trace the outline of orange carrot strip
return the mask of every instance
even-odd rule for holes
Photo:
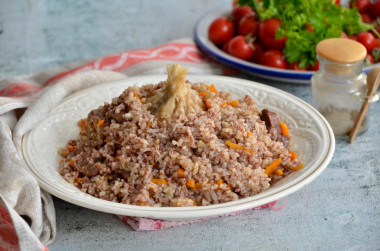
[[[253,150],[251,149],[245,148],[244,146],[236,144],[228,140],[225,143],[230,147],[235,149],[239,149],[245,151],[246,151],[252,154],[253,152]]]
[[[208,89],[211,91],[209,92],[217,93],[217,91],[214,85],[215,84],[211,84],[211,86],[208,86]]]
[[[151,179],[151,182],[157,184],[161,184],[159,183],[166,185],[168,184],[166,180],[165,179],[161,179],[159,178],[157,179]]]
[[[227,104],[227,102],[223,102],[221,105],[221,108],[224,108]]]
[[[209,92],[208,91],[205,91],[197,93],[202,97],[205,98],[206,96]]]
[[[78,177],[73,180],[77,183],[80,183],[82,180],[82,178]]]
[[[237,106],[239,104],[239,100],[235,100],[228,102],[229,105],[235,107],[233,106]]]
[[[218,185],[217,189],[215,190],[219,190],[221,185],[223,184],[223,180],[221,179],[219,179],[216,184]]]
[[[185,176],[185,170],[184,170],[180,168],[179,168],[177,172],[178,172],[178,176],[181,178],[184,178]]]
[[[220,178],[217,182],[217,184],[219,187],[222,183],[223,185],[223,180],[221,179]]]
[[[196,188],[195,183],[193,179],[189,179],[187,183],[187,187],[192,188],[190,189],[195,189]]]
[[[97,123],[98,128],[99,127],[104,124],[104,120],[99,120]]]
[[[80,127],[83,132],[86,128],[86,123],[87,119],[85,118],[81,120],[80,123]]]
[[[283,171],[280,169],[276,169],[275,174],[279,176],[282,176],[283,175]]]
[[[248,132],[246,133],[250,136],[251,136],[255,135],[251,132]]]
[[[227,184],[227,188],[232,191],[232,186],[229,184]]]
[[[69,152],[73,151],[75,147],[71,145],[67,145],[67,147],[66,147]]]
[[[132,94],[135,96],[133,97],[136,97],[141,103],[142,101],[137,93]]]
[[[301,164],[294,168],[291,168],[292,170],[297,171],[303,168],[304,167],[304,163],[301,163]]]
[[[206,103],[207,108],[211,109],[209,108],[211,108],[211,103],[212,99],[208,98],[210,99],[207,99],[205,103]]]
[[[72,159],[70,159],[69,164],[70,167],[73,167],[74,165],[74,160]]]
[[[254,150],[250,149],[244,147],[241,149],[251,154],[254,152],[252,151]]]
[[[280,158],[277,159],[272,162],[272,163],[267,166],[264,172],[269,176],[272,174],[279,165],[282,159]]]
[[[203,187],[203,183],[202,182],[199,182],[195,183],[196,190],[197,189],[199,189]]]
[[[193,201],[193,205],[195,205],[196,207],[197,203],[195,199],[190,199]]]
[[[292,160],[293,160],[297,157],[297,153],[295,152],[289,151],[291,161]]]
[[[242,149],[242,146],[239,145],[232,142],[228,140],[227,139],[225,143],[229,146],[229,147],[237,149]]]
[[[288,128],[286,124],[284,122],[280,121],[280,125],[281,129],[283,135],[289,138],[290,137]]]

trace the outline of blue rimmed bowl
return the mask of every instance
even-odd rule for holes
[[[315,72],[313,71],[300,71],[281,69],[269,67],[239,59],[224,52],[211,42],[208,37],[208,29],[213,20],[219,17],[225,16],[225,17],[231,14],[232,10],[230,6],[226,6],[212,11],[203,16],[197,23],[194,30],[194,40],[201,50],[215,60],[223,64],[250,74],[264,78],[279,81],[300,84],[309,84],[311,78]],[[363,71],[367,73],[372,68],[375,66],[379,66],[379,63],[374,65],[364,67]]]

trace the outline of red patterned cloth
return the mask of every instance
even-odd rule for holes
[[[128,76],[155,73],[159,72],[164,73],[165,65],[173,61],[183,63],[196,67],[197,69],[190,68],[190,73],[222,73],[222,71],[228,72],[230,70],[223,67],[212,62],[201,53],[192,41],[187,39],[176,41],[148,49],[136,50],[131,50],[91,60],[86,60],[49,70],[32,76],[28,78],[13,78],[0,81],[0,96],[11,97],[37,97],[40,91],[44,88],[55,83],[64,78],[77,73],[93,70],[100,70],[115,71],[123,73]]]
[[[18,239],[13,222],[7,209],[1,206],[0,207],[0,235],[2,238],[2,243],[0,249],[1,250],[17,250],[18,248]]]
[[[126,216],[117,216],[129,225],[136,231],[151,231],[158,230],[175,227],[186,224],[189,224],[203,221],[208,220],[213,218],[231,216],[235,215],[252,210],[256,210],[264,208],[268,208],[272,210],[279,210],[285,208],[285,203],[279,206],[276,200],[272,202],[256,207],[255,208],[241,211],[237,211],[232,213],[205,219],[192,220],[186,221],[169,221],[152,219],[146,218],[142,218]]]

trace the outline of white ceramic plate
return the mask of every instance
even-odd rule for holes
[[[238,69],[249,74],[255,75],[263,78],[286,82],[302,84],[309,84],[311,78],[314,73],[313,71],[304,71],[286,70],[269,67],[245,61],[232,56],[226,53],[213,44],[208,38],[208,29],[213,20],[222,16],[226,17],[232,13],[232,6],[227,6],[215,10],[208,13],[199,20],[196,25],[194,31],[194,39],[196,43],[201,49],[203,51],[211,57],[225,65]],[[375,66],[380,65],[379,63],[374,65],[365,67],[362,69],[366,73]]]
[[[170,220],[183,220],[196,219],[215,216],[255,207],[278,199],[296,191],[316,178],[327,166],[333,155],[335,147],[334,135],[328,123],[318,112],[305,102],[287,93],[265,85],[245,80],[220,76],[202,75],[190,75],[186,78],[192,82],[214,83],[217,89],[230,91],[237,99],[247,94],[255,98],[260,108],[268,108],[279,113],[283,120],[288,126],[292,135],[292,143],[305,164],[304,168],[290,175],[261,193],[255,196],[217,205],[194,207],[171,208],[167,207],[152,207],[128,205],[102,200],[84,193],[66,181],[57,171],[60,158],[57,152],[60,147],[64,147],[69,139],[77,138],[79,131],[77,124],[78,120],[88,115],[89,111],[102,105],[105,101],[110,102],[112,98],[120,95],[123,90],[132,85],[140,85],[166,80],[167,75],[149,75],[151,76],[135,77],[94,87],[75,94],[65,99],[55,108],[49,114],[38,126],[23,137],[23,153],[30,170],[38,180],[41,187],[55,196],[74,204],[95,210],[114,214]]]

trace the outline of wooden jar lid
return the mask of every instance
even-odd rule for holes
[[[329,38],[331,39],[326,39],[318,43],[316,49],[316,53],[321,57],[330,61],[341,63],[353,63],[361,61],[366,57],[367,53],[366,48],[360,43],[356,41],[350,39],[340,38]]]

